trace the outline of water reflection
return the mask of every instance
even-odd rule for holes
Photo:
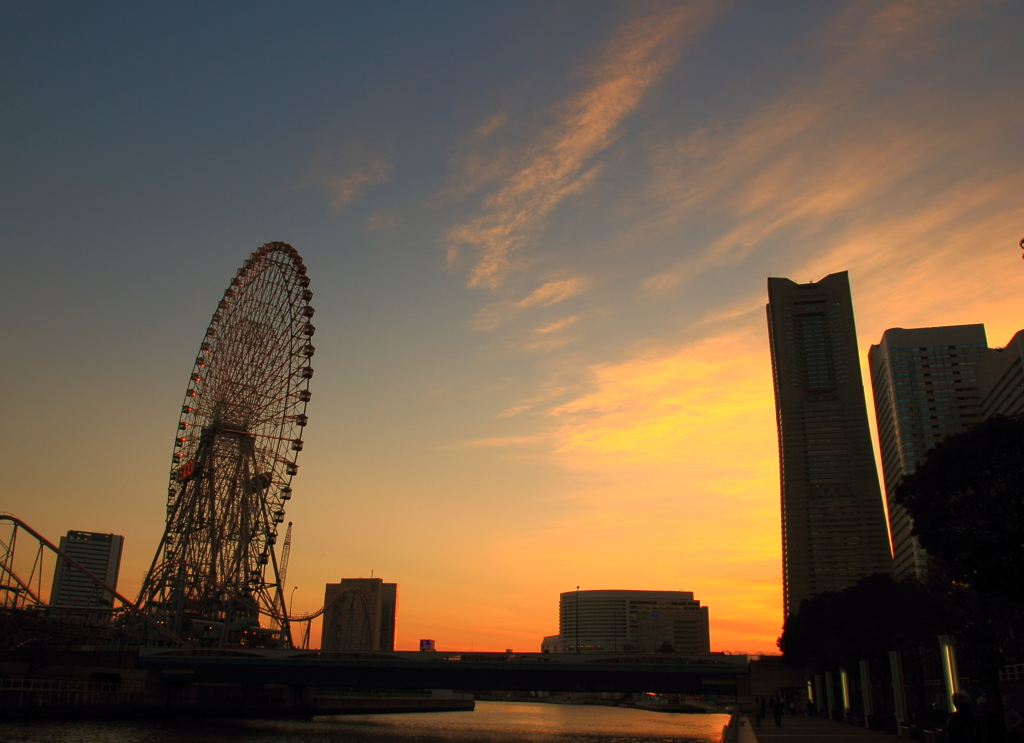
[[[407,743],[450,743],[474,741],[485,743],[547,742],[574,743],[717,743],[728,716],[663,713],[623,708],[535,703],[478,702],[475,712],[459,712],[317,717],[312,720],[176,720],[25,722],[0,724],[0,738],[23,743],[279,743],[382,743],[392,741]]]

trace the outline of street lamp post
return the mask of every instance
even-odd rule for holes
[[[292,590],[290,595],[288,612],[289,618],[292,616],[292,607],[293,603],[294,593],[297,590],[298,586],[294,586]]]

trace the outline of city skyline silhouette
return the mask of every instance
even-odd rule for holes
[[[373,574],[401,586],[396,647],[411,650],[428,637],[441,649],[533,650],[558,629],[558,595],[573,589],[691,590],[709,609],[712,651],[773,652],[782,623],[778,450],[765,313],[766,276],[804,283],[849,270],[861,366],[886,329],[984,323],[993,345],[1020,329],[1024,276],[1018,250],[1024,207],[1020,34],[1024,10],[1010,2],[966,8],[903,3],[794,4],[784,8],[696,3],[439,4],[280,9],[233,6],[7,8],[1,30],[5,95],[3,193],[6,269],[0,279],[1,379],[8,390],[0,510],[15,513],[53,541],[72,529],[125,535],[119,591],[134,598],[165,526],[168,460],[191,367],[216,304],[244,257],[266,242],[284,240],[302,253],[316,294],[316,369],[301,461],[286,519],[295,524],[288,582],[296,613],[320,607],[325,584]],[[877,457],[872,404],[866,403]]]

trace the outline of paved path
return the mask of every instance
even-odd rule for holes
[[[882,743],[898,740],[897,736],[885,732],[870,730],[820,718],[811,718],[804,715],[789,716],[784,714],[781,727],[776,727],[773,719],[770,715],[762,721],[761,727],[751,727],[759,743],[826,743],[837,739],[845,743]]]

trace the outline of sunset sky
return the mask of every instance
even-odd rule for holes
[[[1024,98],[1024,4],[1017,2],[515,2],[184,3],[6,3],[0,11],[0,194],[3,417],[0,504],[55,540],[70,528],[125,535],[120,588],[134,597],[162,533],[171,445],[192,361],[221,294],[248,253],[272,239],[292,243],[310,268],[317,327],[310,419],[287,519],[295,522],[289,579],[296,612],[320,607],[326,582],[372,574],[400,584],[398,648],[435,638],[438,650],[539,650],[542,636],[558,632],[558,593],[576,589],[688,590],[710,608],[712,650],[773,651],[782,623],[778,458],[765,313],[767,276],[806,281],[849,270],[862,358],[887,328],[985,322],[990,345],[1002,346],[1024,322]]]

